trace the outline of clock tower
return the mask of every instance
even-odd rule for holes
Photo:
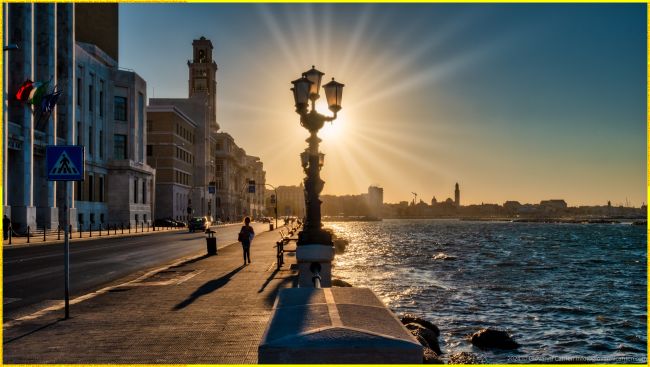
[[[200,37],[200,39],[193,41],[193,60],[188,60],[189,76],[189,98],[206,98],[212,119],[216,124],[215,112],[216,98],[216,79],[217,65],[213,60],[212,54],[213,48],[212,42],[204,37]]]

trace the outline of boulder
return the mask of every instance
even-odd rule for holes
[[[418,325],[424,326],[423,327],[433,331],[436,335],[437,338],[440,334],[440,332],[437,326],[430,322],[426,320],[416,316],[408,313],[403,315],[400,319],[401,323],[405,325],[411,323],[420,324]]]
[[[334,239],[333,242],[335,248],[335,252],[336,254],[340,254],[344,253],[346,248],[348,244],[348,241],[344,239]]]
[[[332,287],[351,287],[353,286],[349,283],[340,279],[332,279],[331,283]]]
[[[448,359],[448,364],[484,364],[485,362],[483,359],[472,353],[466,352],[458,352],[460,353],[455,353],[451,355]]]
[[[470,336],[470,340],[473,345],[481,349],[504,349],[509,350],[518,348],[519,346],[506,331],[487,328],[486,329],[482,329]]]
[[[425,347],[423,350],[423,364],[444,364],[444,363],[432,349],[430,348]]]
[[[409,323],[404,326],[419,340],[421,338],[425,340],[427,344],[421,343],[424,347],[428,347],[434,351],[437,355],[441,355],[442,353],[439,346],[438,339],[438,334],[434,331],[419,324],[413,323]]]

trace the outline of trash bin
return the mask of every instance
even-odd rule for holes
[[[206,231],[207,236],[206,238],[207,250],[207,254],[210,255],[217,255],[217,240],[214,236],[215,231],[209,230]]]
[[[269,231],[273,231],[274,230],[274,226],[273,223],[269,223]]]

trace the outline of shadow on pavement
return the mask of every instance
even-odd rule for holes
[[[243,269],[246,266],[242,265],[225,275],[217,279],[211,280],[201,286],[196,290],[186,299],[175,306],[174,306],[173,310],[179,310],[184,308],[192,304],[195,300],[216,290],[217,290],[227,284],[230,280],[230,278]]]

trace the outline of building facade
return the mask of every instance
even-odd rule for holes
[[[192,59],[188,61],[188,98],[160,98],[150,99],[150,111],[160,108],[174,108],[196,124],[191,153],[194,157],[187,209],[197,216],[211,216],[214,220],[227,221],[238,221],[245,216],[259,217],[264,209],[264,198],[265,175],[262,162],[258,158],[247,155],[245,150],[237,145],[230,134],[218,131],[220,127],[216,120],[216,73],[218,68],[213,59],[213,46],[210,40],[202,37],[192,42]],[[248,183],[251,179],[256,181],[256,193],[248,193]],[[157,126],[158,114],[150,118],[151,125]],[[157,196],[161,200],[171,200],[161,198]]]
[[[97,23],[77,21],[76,4],[3,4],[5,44],[17,43],[19,49],[5,52],[4,83],[4,122],[3,209],[17,232],[44,227],[55,229],[62,223],[65,185],[70,199],[70,223],[74,229],[117,223],[131,224],[151,218],[149,190],[153,170],[147,166],[140,152],[146,143],[143,123],[145,119],[146,83],[134,72],[120,71],[116,60],[96,45],[78,40],[75,32],[90,34],[97,30]],[[76,183],[51,182],[47,180],[45,149],[47,145],[81,145],[85,147],[84,180]],[[52,114],[34,114],[31,106],[16,100],[15,93],[25,80],[47,83],[49,92],[55,87],[63,92]],[[102,32],[117,40],[117,16],[107,17]],[[113,14],[117,14],[117,4],[106,4]],[[117,134],[124,136],[117,148],[114,138]],[[129,185],[128,201],[124,198],[127,180]],[[116,148],[125,154],[115,155]],[[92,12],[89,4],[83,8]],[[120,96],[120,106],[115,96]],[[118,111],[125,112],[117,118]]]
[[[171,218],[180,221],[186,221],[189,214],[186,208],[191,208],[191,191],[194,186],[194,155],[193,144],[196,138],[196,132],[197,124],[179,109],[173,106],[149,106],[147,110],[147,131],[148,135],[147,160],[156,170],[155,181],[155,219]]]

